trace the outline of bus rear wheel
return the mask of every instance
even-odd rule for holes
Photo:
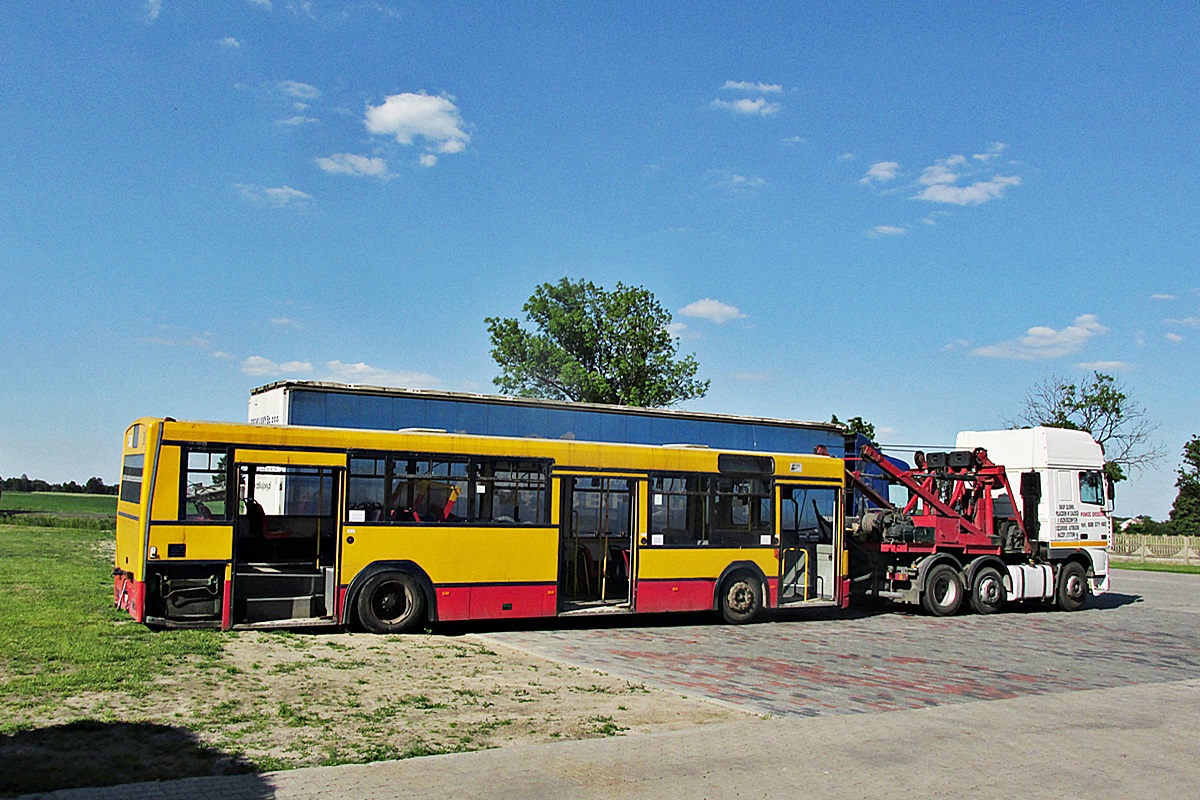
[[[728,579],[724,585],[719,598],[719,606],[723,619],[729,624],[743,624],[752,622],[760,616],[763,606],[763,592],[761,583],[754,577],[748,574],[737,574]]]
[[[950,616],[956,613],[961,606],[965,592],[963,582],[958,570],[950,564],[942,563],[933,567],[926,577],[921,602],[926,611],[933,616]]]
[[[359,619],[366,629],[375,633],[397,634],[411,631],[424,619],[425,603],[424,593],[416,580],[406,573],[380,573],[369,578],[357,597],[356,608]]]
[[[1056,599],[1060,608],[1066,611],[1077,611],[1084,605],[1088,591],[1086,572],[1083,566],[1078,562],[1072,561],[1064,565],[1059,574],[1056,595]]]

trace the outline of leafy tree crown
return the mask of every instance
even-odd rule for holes
[[[693,354],[679,358],[677,341],[668,331],[672,316],[646,289],[619,284],[610,292],[588,281],[562,279],[557,283],[540,284],[522,308],[534,331],[526,330],[517,319],[492,317],[486,319],[493,356],[502,373],[492,381],[504,392],[521,396],[650,407],[668,406],[706,395],[710,381],[695,379],[699,366]]]

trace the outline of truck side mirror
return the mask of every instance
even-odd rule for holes
[[[1113,478],[1109,475],[1106,474],[1105,478],[1106,486],[1106,495],[1105,510],[1110,513],[1114,510],[1115,490],[1115,484]]]

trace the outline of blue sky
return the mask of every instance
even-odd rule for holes
[[[694,352],[713,387],[692,409],[819,420],[859,414],[876,423],[884,442],[951,446],[956,430],[1002,427],[1032,385],[1051,376],[1084,377],[1093,368],[1116,374],[1158,422],[1163,464],[1120,486],[1117,513],[1167,514],[1181,445],[1197,432],[1197,344],[1200,340],[1200,205],[1194,179],[1200,114],[1200,7],[1190,3],[1031,4],[959,3],[463,3],[228,0],[49,4],[14,0],[0,8],[0,271],[0,405],[0,472],[56,479],[116,478],[123,427],[138,415],[243,420],[250,388],[285,377],[493,392],[485,316],[516,316],[536,284],[565,276],[646,286],[674,313],[683,352]]]

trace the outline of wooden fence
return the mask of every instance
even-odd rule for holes
[[[1123,560],[1160,561],[1169,563],[1200,564],[1200,537],[1178,536],[1155,536],[1115,533],[1110,544],[1110,555],[1114,558]]]

